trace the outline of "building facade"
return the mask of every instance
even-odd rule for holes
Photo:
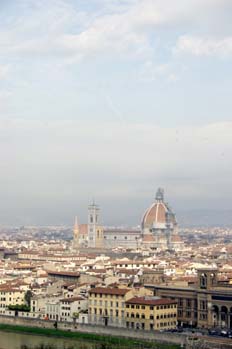
[[[128,328],[145,330],[168,329],[175,328],[177,320],[177,303],[175,300],[167,299],[160,299],[160,297],[154,297],[150,291],[142,287],[137,289],[109,287],[97,287],[89,291],[89,323],[98,325]]]
[[[130,289],[124,288],[111,288],[97,287],[89,291],[89,322],[93,324],[109,326],[120,327],[125,327],[125,302],[127,298],[126,296],[130,291]]]
[[[126,301],[126,327],[131,329],[154,330],[163,330],[172,329],[176,328],[177,322],[177,303],[175,300],[167,299],[161,299],[158,297],[135,297]]]
[[[218,280],[218,271],[214,268],[198,269],[198,274],[197,283],[193,285],[184,287],[165,284],[153,285],[148,285],[146,286],[154,290],[154,295],[164,298],[170,298],[177,301],[178,307],[178,312],[177,316],[178,324],[182,326],[190,326],[204,328],[223,328],[232,329],[232,284],[221,284]]]
[[[168,203],[164,202],[164,193],[163,189],[159,188],[156,194],[155,202],[146,210],[141,223],[141,230],[132,230],[112,228],[104,228],[100,223],[100,207],[93,202],[88,208],[88,224],[82,224],[79,227],[76,220],[73,231],[74,246],[78,247],[103,248],[120,248],[137,249],[142,247],[144,248],[166,250],[170,249],[177,250],[182,248],[183,244],[178,233],[178,226],[175,215]]]
[[[103,236],[104,234],[104,241],[103,243],[105,248],[117,248],[117,247],[138,249],[140,247],[141,243],[141,232],[136,230],[132,230],[114,229],[104,229]]]

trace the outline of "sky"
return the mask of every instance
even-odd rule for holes
[[[165,189],[166,199],[175,210],[211,209],[216,210],[231,209],[232,195],[232,32],[232,0],[19,0],[0,0],[0,224],[72,224],[75,214],[81,223],[87,222],[87,205],[94,199],[101,207],[103,223],[108,225],[129,224],[139,224],[144,211],[154,200],[156,189],[161,186]]]

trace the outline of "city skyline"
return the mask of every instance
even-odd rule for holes
[[[232,119],[229,111],[232,105],[229,92],[231,88],[232,28],[230,17],[232,6],[229,0],[191,0],[187,2],[174,0],[170,8],[167,1],[153,0],[107,0],[74,1],[69,0],[0,2],[0,103],[1,153],[0,190],[1,194],[0,219],[2,224],[40,224],[70,222],[77,213],[83,220],[88,203],[94,196],[104,210],[106,224],[138,224],[145,209],[154,200],[156,187],[164,187],[171,205],[176,211],[207,210],[219,212],[231,209],[232,185],[231,167],[232,157]]]

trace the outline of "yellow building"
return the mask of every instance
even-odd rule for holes
[[[98,287],[89,291],[89,322],[93,324],[97,324],[101,325],[122,327],[125,322],[125,306],[126,294],[131,290],[126,288],[114,288]]]
[[[145,287],[137,288],[127,288],[123,287],[119,288],[115,287],[97,287],[89,290],[89,305],[88,309],[89,317],[89,322],[93,324],[106,325],[104,326],[126,327],[126,322],[125,318],[126,314],[125,305],[126,301],[136,296],[140,296],[151,295],[153,291],[143,288]]]
[[[13,288],[8,287],[6,288],[1,288],[0,291],[0,314],[5,314],[6,311],[9,305],[20,305],[25,304],[24,295],[25,297],[25,291]]]
[[[125,302],[126,306],[126,314],[125,319],[127,328],[147,330],[163,330],[172,329],[176,328],[177,320],[177,302],[173,300],[169,299],[163,299],[155,297],[135,297],[130,299]]]

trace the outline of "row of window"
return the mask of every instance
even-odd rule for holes
[[[158,315],[157,314],[156,319],[163,319],[175,317],[178,316],[174,313],[170,313],[172,314],[166,314]],[[130,313],[132,314],[128,313],[127,312],[127,317],[136,318],[140,318],[140,314],[136,313],[138,314]],[[150,320],[154,320],[154,316],[152,315],[150,315]],[[145,314],[141,314],[141,318],[144,319],[145,319]]]
[[[107,309],[104,310],[100,308],[99,310],[99,314],[102,315],[109,316],[107,315],[113,316],[113,312],[113,311],[114,310],[110,309],[109,313]],[[120,312],[118,311],[120,310],[115,310],[115,314],[114,316],[117,317],[118,317]],[[93,312],[96,316],[98,314],[97,309],[98,308],[94,308],[93,311]],[[122,318],[124,316],[124,312],[122,309],[121,314]],[[89,311],[90,315],[92,312],[92,311],[90,308]]]
[[[185,313],[185,317],[188,318],[192,318],[192,316],[195,318],[197,318],[197,312],[187,311]],[[178,310],[178,317],[183,317],[184,312],[182,311],[184,310]]]
[[[103,301],[100,300],[99,303],[97,300],[91,301],[90,299],[89,304],[89,305],[93,305],[92,304],[96,306],[96,305],[108,307],[108,301],[104,301],[104,304]],[[120,307],[124,308],[124,302],[120,303],[120,304],[119,306],[119,302],[115,301],[117,302],[110,301],[109,304],[110,307],[115,307],[113,306],[117,307],[122,306]]]
[[[157,310],[164,309],[169,309],[176,308],[176,305],[172,304],[170,305],[166,305],[154,306],[156,307],[152,306],[148,307],[151,309],[149,310],[154,310],[155,307]],[[144,305],[132,305],[128,304],[127,303],[126,308],[137,309],[144,309],[147,307]]]
[[[145,328],[145,323],[138,323],[130,322],[126,322],[126,327],[129,328],[136,329],[140,329],[144,330]],[[157,328],[172,328],[176,326],[176,322],[162,322],[158,324],[157,323]],[[153,330],[154,328],[154,324],[150,324],[150,330]]]
[[[92,297],[100,298],[104,297],[105,298],[109,297],[112,298],[118,298],[123,296],[121,295],[116,295],[106,294],[102,294],[92,293],[94,294],[90,294],[90,299],[91,297],[94,298]]]
[[[185,307],[188,308],[193,308],[191,307],[197,308],[197,300],[195,299],[196,300],[192,299],[194,300],[190,299],[186,299],[180,298],[178,300],[178,306],[181,307],[184,305],[185,302]]]
[[[13,292],[9,292],[1,291],[0,294],[3,295],[8,295],[6,294],[10,295],[13,295],[15,293]],[[21,291],[16,291],[21,294],[23,292]]]

